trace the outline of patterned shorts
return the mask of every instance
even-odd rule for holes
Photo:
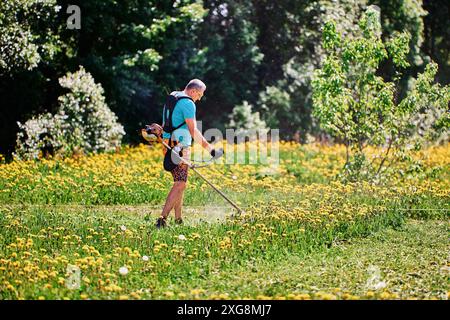
[[[174,182],[182,181],[187,182],[188,172],[188,166],[185,164],[180,164],[171,171],[171,173],[173,177]]]
[[[189,167],[185,164],[184,163],[180,163],[179,165],[174,168],[171,172],[174,182],[176,182],[180,181],[187,182],[188,175],[188,171]],[[190,148],[184,148],[183,151],[183,158],[187,160],[190,160]]]

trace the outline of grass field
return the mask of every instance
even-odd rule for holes
[[[185,197],[185,225],[176,227],[169,219],[169,227],[159,231],[153,227],[171,184],[171,176],[162,170],[160,149],[143,146],[123,148],[119,153],[85,156],[62,160],[58,159],[0,164],[0,299],[229,299],[240,298],[263,299],[373,299],[448,298],[449,249],[448,245],[449,211],[450,146],[436,147],[414,155],[422,164],[414,175],[398,164],[398,174],[389,184],[373,185],[363,182],[343,185],[333,178],[345,162],[345,149],[339,146],[299,145],[284,142],[280,146],[280,165],[231,165],[219,164],[199,170],[246,210],[240,217],[232,217],[232,209],[200,179],[191,173]]]

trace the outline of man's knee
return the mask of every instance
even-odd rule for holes
[[[180,191],[184,191],[186,187],[186,182],[182,181],[178,181],[174,183],[174,188],[175,188]]]

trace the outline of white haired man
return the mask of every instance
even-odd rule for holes
[[[190,160],[190,147],[192,143],[192,138],[210,153],[213,158],[219,158],[223,153],[223,149],[214,149],[206,140],[198,129],[196,119],[196,107],[195,102],[199,101],[203,96],[207,86],[200,80],[194,79],[188,83],[183,91],[173,91],[170,95],[176,97],[174,108],[170,111],[165,107],[163,111],[163,124],[164,128],[170,128],[170,130],[166,129],[163,134],[163,138],[171,147],[176,146],[181,149],[181,154],[184,159]],[[156,226],[158,228],[165,227],[167,217],[173,208],[175,212],[175,223],[182,224],[182,208],[184,192],[188,176],[188,167],[185,163],[181,162],[170,170],[173,177],[174,183],[167,197],[161,216],[157,219]]]

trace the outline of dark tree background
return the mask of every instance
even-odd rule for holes
[[[208,86],[205,97],[198,105],[198,118],[204,121],[204,128],[211,127],[225,128],[234,107],[247,100],[270,126],[279,126],[283,138],[291,139],[311,133],[318,133],[311,115],[310,77],[314,69],[320,65],[322,53],[320,46],[321,27],[327,19],[336,19],[341,30],[351,35],[363,10],[370,4],[377,4],[381,10],[384,37],[388,37],[396,31],[408,30],[411,34],[410,76],[422,70],[424,64],[431,59],[439,64],[438,81],[447,85],[450,80],[450,25],[448,21],[450,5],[448,1],[395,0],[381,1],[349,0],[329,1],[209,0],[199,1],[87,0],[79,1],[51,0],[45,1],[3,0],[0,7],[0,153],[9,155],[14,151],[18,120],[23,123],[33,115],[56,111],[58,97],[64,93],[58,83],[58,78],[83,66],[104,87],[107,104],[118,116],[126,131],[124,143],[136,143],[141,140],[136,131],[147,123],[160,122],[162,103],[166,94],[173,90],[180,90],[192,78],[201,78]],[[77,4],[81,10],[81,30],[69,30],[65,22],[70,15],[66,11],[69,4]],[[387,64],[382,71],[384,77],[393,79],[392,69]],[[408,74],[400,82],[405,89],[408,84]]]

